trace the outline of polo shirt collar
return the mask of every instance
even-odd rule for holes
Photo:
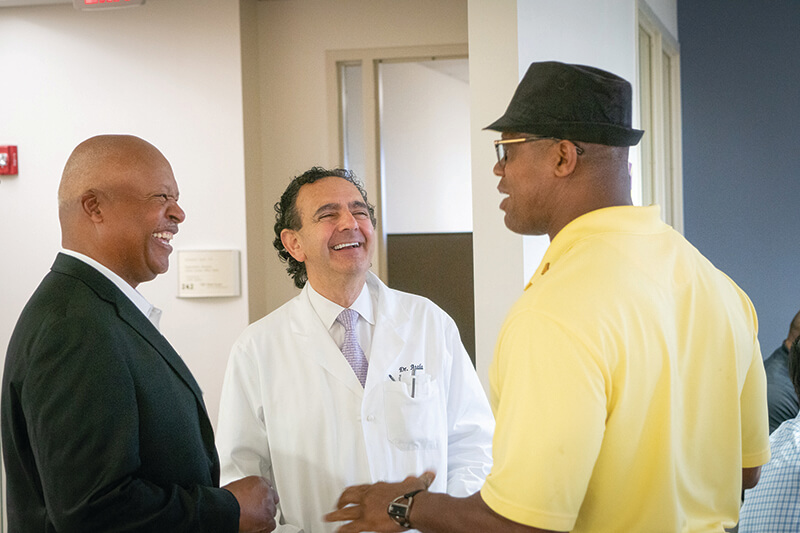
[[[618,206],[603,208],[591,211],[572,220],[556,235],[547,249],[543,258],[535,273],[527,284],[526,289],[539,278],[546,274],[549,269],[566,253],[577,243],[583,239],[604,233],[621,232],[632,234],[651,234],[663,231],[669,227],[660,219],[660,208],[657,204],[645,207],[631,206]]]

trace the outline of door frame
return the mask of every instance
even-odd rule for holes
[[[383,180],[380,161],[380,112],[378,66],[381,62],[413,61],[464,58],[468,58],[468,43],[459,44],[337,50],[326,51],[326,82],[329,153],[337,155],[339,167],[344,164],[343,111],[341,92],[342,85],[341,66],[359,64],[362,68],[362,93],[364,156],[365,176],[358,176],[363,182],[368,195],[378,210],[376,233],[378,246],[373,269],[384,282],[388,280],[387,267],[387,242],[383,221],[385,202],[381,185]]]

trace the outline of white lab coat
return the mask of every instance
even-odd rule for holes
[[[272,480],[280,498],[281,524],[277,532],[332,532],[338,525],[322,522],[323,514],[332,511],[345,486],[382,481],[398,481],[429,469],[438,472],[431,490],[464,497],[479,490],[491,467],[491,441],[495,423],[487,400],[451,317],[425,298],[389,289],[370,272],[367,281],[371,294],[377,294],[374,330],[370,352],[368,373],[364,389],[309,302],[308,287],[282,307],[248,327],[233,346],[224,381],[216,441],[221,460],[223,484],[247,475],[262,475]],[[410,368],[412,364],[423,366],[416,374],[414,399],[406,383],[390,380],[389,373],[397,378],[401,367]]]

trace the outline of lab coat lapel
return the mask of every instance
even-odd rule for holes
[[[306,287],[294,301],[296,305],[291,314],[291,327],[294,334],[298,355],[312,358],[315,362],[358,396],[363,398],[364,390],[354,372],[312,306],[308,297],[308,288]]]
[[[400,357],[404,349],[406,342],[402,333],[407,329],[410,317],[403,307],[399,305],[391,291],[374,274],[369,273],[367,282],[371,291],[377,295],[377,302],[375,318],[375,325],[369,359],[369,369],[365,389],[366,393],[372,388],[389,379],[387,374],[396,374],[398,370]]]

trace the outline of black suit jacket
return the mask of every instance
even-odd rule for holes
[[[213,433],[198,386],[184,362],[152,324],[114,284],[94,268],[70,256],[59,253],[51,269],[25,307],[10,340],[2,383],[2,440],[7,479],[8,524],[10,533],[45,532],[237,532],[239,507],[231,492],[219,488],[219,462],[213,439]]]

